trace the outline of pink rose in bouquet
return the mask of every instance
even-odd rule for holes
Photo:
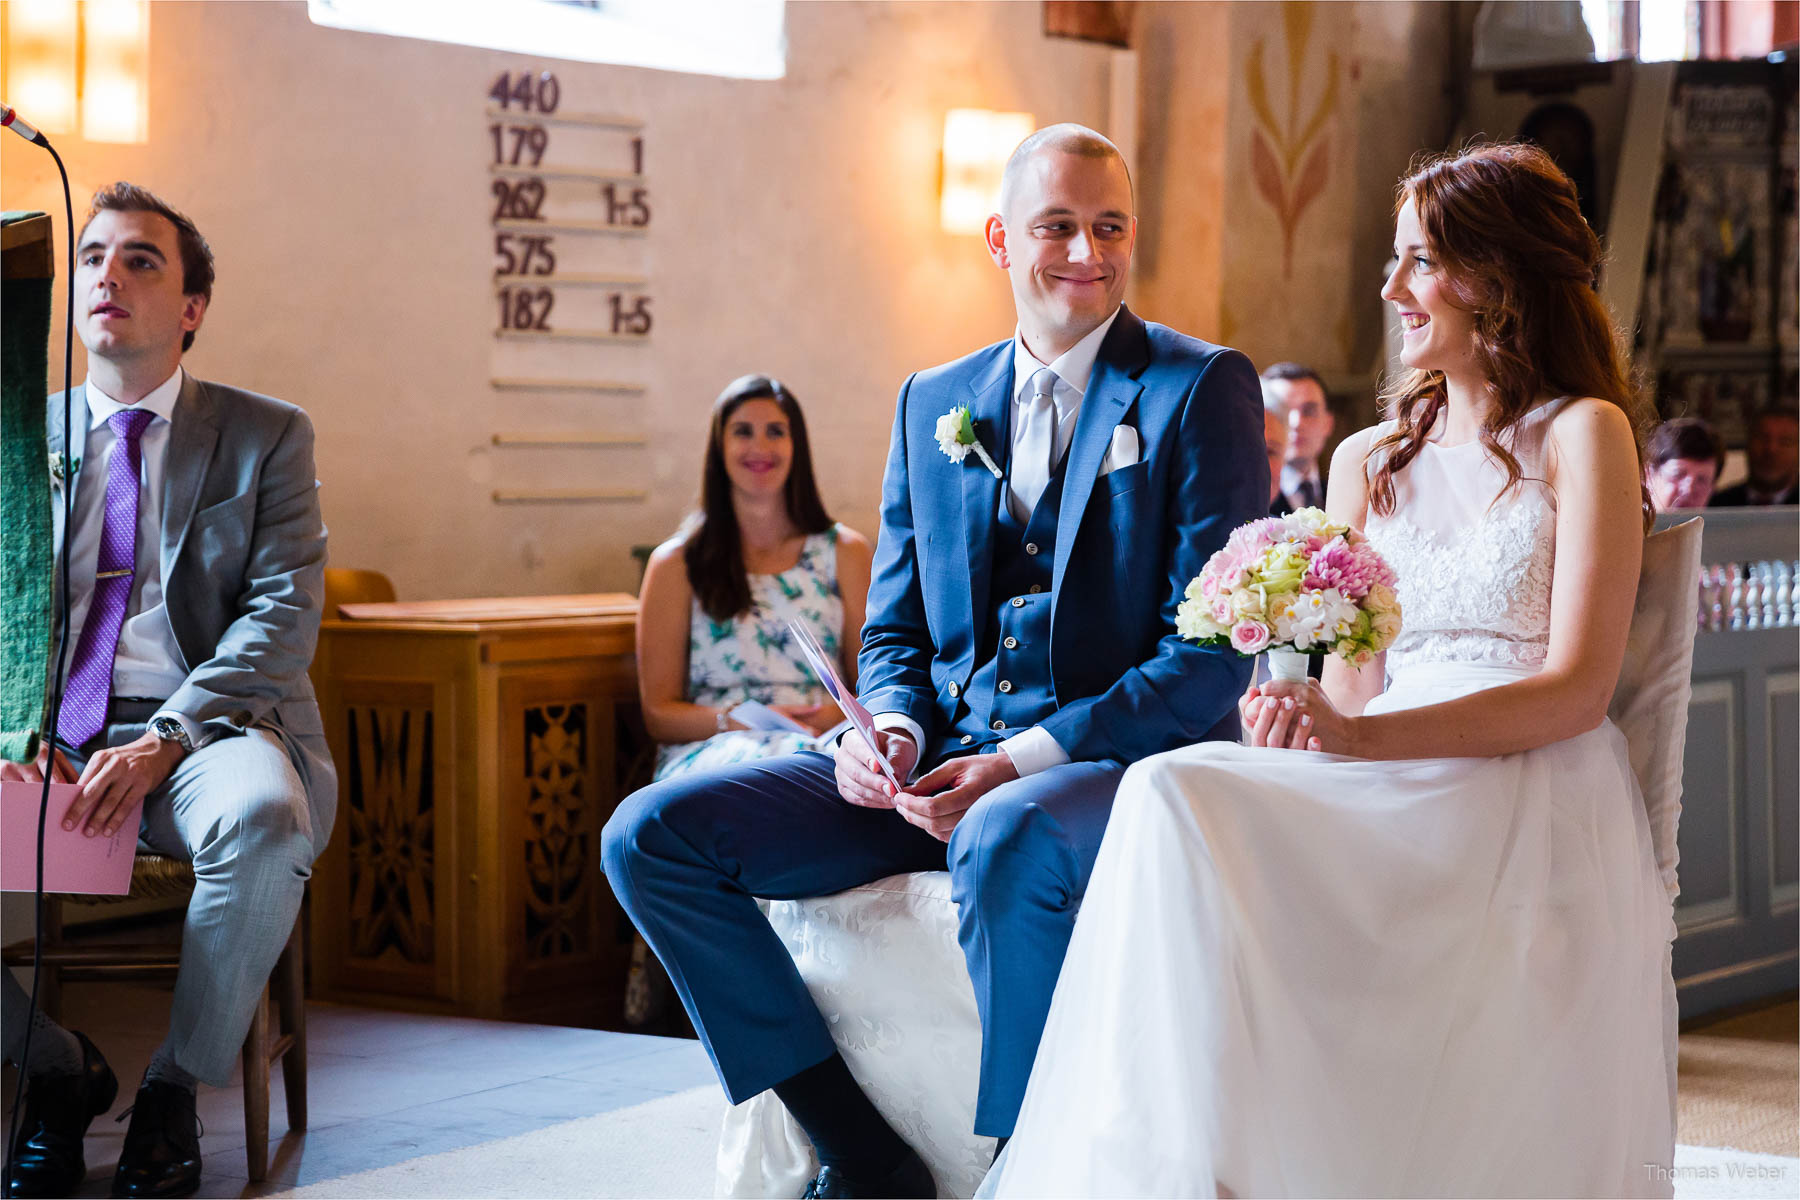
[[[1261,652],[1269,646],[1270,638],[1268,626],[1262,621],[1247,619],[1241,619],[1232,626],[1230,634],[1230,644],[1241,654],[1251,656]]]

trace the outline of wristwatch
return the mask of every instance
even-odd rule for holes
[[[172,716],[157,716],[150,721],[149,729],[160,739],[177,743],[186,751],[190,752],[194,750],[194,746],[183,725]]]

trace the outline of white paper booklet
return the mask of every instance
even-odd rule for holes
[[[769,732],[796,732],[811,736],[813,731],[785,714],[754,700],[745,700],[729,711],[728,716],[750,730]]]

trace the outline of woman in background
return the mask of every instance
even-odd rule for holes
[[[787,629],[790,620],[809,629],[853,691],[873,555],[864,536],[832,521],[818,495],[803,415],[791,391],[770,377],[752,374],[733,381],[715,401],[705,454],[700,507],[650,558],[640,592],[637,631],[639,692],[647,732],[660,744],[654,779],[810,748],[841,720]],[[627,1019],[638,1024],[652,1016],[667,985],[640,936],[635,946],[626,1003]],[[733,711],[752,700],[795,723],[784,729],[749,728]]]
[[[790,620],[805,625],[836,660],[847,684],[854,688],[872,553],[866,538],[832,521],[818,496],[802,412],[790,391],[765,375],[746,375],[730,384],[715,402],[704,462],[700,509],[650,559],[641,590],[637,634],[640,697],[648,733],[661,744],[654,779],[800,750],[842,720],[787,631]],[[766,730],[748,728],[731,713],[745,700],[767,705],[804,729]]]

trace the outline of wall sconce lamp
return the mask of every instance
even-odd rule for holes
[[[1000,188],[1005,164],[1014,149],[1034,130],[1034,119],[1031,113],[952,108],[946,113],[942,152],[940,223],[944,232],[958,234],[982,232],[987,217],[998,209]]]
[[[0,7],[0,92],[38,127],[50,134],[77,132],[86,140],[104,142],[143,142],[147,140],[149,0],[6,0]]]

